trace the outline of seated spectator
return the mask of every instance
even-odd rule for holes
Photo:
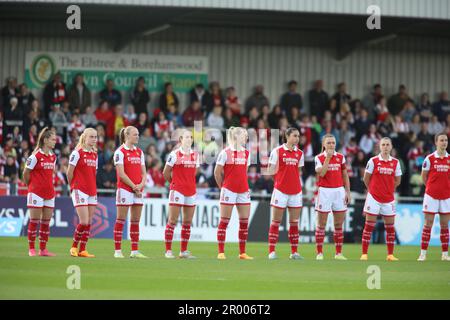
[[[434,115],[433,115],[430,122],[428,124],[428,132],[433,136],[444,131],[444,125],[440,122],[438,121],[438,117]]]
[[[260,111],[264,105],[270,105],[269,99],[264,95],[264,89],[263,85],[258,85],[256,86],[255,86],[253,94],[246,100],[245,107],[245,113],[247,116],[249,112],[252,107],[256,107]]]
[[[427,93],[423,93],[421,96],[420,101],[417,105],[416,107],[417,111],[420,115],[421,119],[421,122],[429,121],[431,119],[432,113],[432,106],[430,102],[429,97]]]
[[[102,101],[97,109],[94,114],[97,119],[99,123],[103,124],[105,127],[106,132],[115,132],[113,131],[115,130],[110,128],[113,127],[114,123],[114,117],[115,119],[114,113],[110,110],[109,105],[107,101]]]
[[[156,142],[154,138],[152,137],[150,128],[146,127],[148,128],[145,128],[142,134],[139,138],[138,147],[142,150],[146,150],[150,144],[155,144]]]
[[[297,128],[301,127],[300,126],[300,110],[296,107],[292,107],[289,114],[287,114],[289,123],[293,126]]]
[[[433,140],[433,136],[429,133],[429,124],[425,122],[421,124],[421,128],[420,132],[417,135],[417,139],[423,142],[426,149],[428,150],[432,149],[434,144]]]
[[[354,123],[354,118],[352,112],[351,114],[351,109],[349,104],[347,103],[342,103],[339,111],[336,115],[336,122],[338,123],[345,119],[349,125]]]
[[[282,110],[286,115],[290,115],[292,110],[290,109],[295,108],[299,110],[299,112],[302,110],[303,106],[302,96],[297,92],[297,81],[293,80],[291,80],[288,84],[288,92],[282,95],[281,99],[280,100],[280,105]]]
[[[433,102],[432,108],[433,114],[437,116],[440,122],[444,122],[446,119],[448,114],[450,114],[450,101],[448,97],[448,92],[444,91],[440,93],[439,100],[434,103]]]
[[[24,115],[29,113],[31,109],[33,101],[37,100],[36,99],[31,91],[30,91],[25,83],[22,83],[19,87],[19,91],[17,95],[19,108],[20,107],[23,111]]]
[[[124,115],[124,116],[131,125],[132,125],[136,122],[137,118],[137,115],[135,111],[135,107],[131,104],[129,104],[127,108],[127,110]],[[142,111],[141,113],[143,113]]]
[[[97,187],[100,189],[115,189],[116,187],[117,179],[116,175],[116,171],[112,162],[112,158],[110,160],[106,162],[104,166],[100,167],[99,168],[97,176]],[[110,196],[110,193],[99,193],[99,196]]]
[[[331,98],[330,105],[330,109],[329,109],[335,116],[339,111],[342,103],[347,103],[349,104],[351,100],[351,96],[347,93],[346,83],[342,82],[337,85],[337,91]]]
[[[122,102],[122,98],[121,94],[118,90],[114,89],[114,82],[111,78],[106,81],[106,86],[99,94],[101,102],[102,101],[106,101],[110,107],[114,107]]]
[[[252,128],[255,128],[257,124],[257,121],[260,116],[260,114],[257,107],[253,107],[249,110],[248,119],[248,126]]]
[[[239,98],[237,97],[235,88],[231,86],[226,89],[226,95],[225,106],[230,109],[234,117],[235,116],[240,117],[241,113],[241,102]]]
[[[368,113],[366,109],[362,108],[364,109],[361,109],[359,119],[356,120],[354,126],[356,134],[356,139],[359,140],[360,140],[363,133],[367,131],[367,129],[371,124],[371,123],[368,117]]]
[[[170,105],[174,105],[177,110],[179,106],[179,100],[177,96],[174,92],[172,83],[168,82],[167,81],[164,85],[164,92],[160,94],[159,101],[159,107],[162,111],[167,113],[169,111],[169,107]]]
[[[60,104],[57,104],[53,105],[52,110],[49,115],[49,118],[52,124],[56,129],[57,134],[63,137],[63,141],[66,141],[66,137],[67,127],[69,123],[64,113],[62,112]]]
[[[82,123],[87,127],[94,127],[97,125],[98,121],[91,106],[87,106],[85,109],[85,113],[81,114],[80,118],[81,118]]]
[[[10,100],[14,97],[18,97],[19,93],[19,91],[17,87],[17,79],[14,77],[8,77],[6,80],[6,85],[2,88],[1,92],[1,96],[0,107],[3,107],[3,111],[9,104]]]
[[[402,112],[406,102],[409,100],[413,100],[408,96],[405,85],[401,84],[399,87],[399,90],[397,94],[391,96],[388,101],[387,105],[390,113],[391,115],[395,116],[399,114]]]
[[[119,133],[122,128],[126,127],[130,124],[126,118],[125,119],[124,113],[123,106],[119,104],[114,107],[114,117],[109,128],[107,125],[107,129],[106,134],[108,138],[113,139],[118,136]]]
[[[236,127],[240,125],[240,118],[237,116],[235,116],[230,108],[226,108],[224,114],[224,128],[228,129],[229,128],[232,126]]]
[[[254,186],[255,190],[260,191],[264,194],[271,194],[273,191],[274,186],[274,182],[272,178],[272,176],[264,174],[256,181]]]
[[[224,106],[225,104],[225,100],[222,93],[219,82],[215,81],[214,81],[210,83],[210,94],[208,98],[207,103],[206,113],[208,114],[212,111],[215,106]]]
[[[106,140],[105,126],[103,124],[99,123],[95,127],[97,131],[97,145],[99,150],[103,150]]]
[[[282,111],[280,105],[278,105],[278,104],[274,106],[272,111],[269,115],[268,118],[269,124],[271,128],[277,128],[280,120],[282,116]]]
[[[91,105],[91,92],[87,86],[84,81],[84,77],[80,72],[74,77],[73,82],[68,95],[68,100],[71,112],[77,111],[82,114],[86,112],[86,108]]]
[[[141,112],[135,125],[138,130],[139,134],[142,135],[145,129],[150,128],[150,124],[148,123],[147,114],[148,113],[142,112]],[[151,132],[152,135],[152,130],[150,130]]]
[[[167,119],[172,122],[175,129],[183,126],[182,117],[178,111],[178,110],[175,104],[172,104],[168,105],[168,111],[166,114]]]
[[[407,100],[404,106],[403,112],[402,110],[401,114],[404,120],[408,123],[409,123],[413,120],[412,119],[417,112],[413,103],[413,102]]]
[[[386,118],[390,116],[389,110],[388,110],[384,96],[382,96],[376,105],[375,110],[376,118],[377,122],[381,122],[382,123],[384,122]]]
[[[13,183],[17,183],[18,177],[18,164],[16,160],[16,158],[11,155],[8,155],[6,159],[6,163],[3,167],[3,174],[2,172],[4,182]]]
[[[388,115],[384,120],[383,122],[379,122],[378,125],[378,132],[379,132],[381,136],[386,137],[393,137],[391,138],[397,137],[397,133],[394,132],[394,121],[392,117],[393,116]]]
[[[192,106],[194,102],[198,102],[199,104],[199,109],[203,112],[205,112],[207,108],[208,102],[210,100],[208,91],[205,91],[204,87],[202,83],[198,83],[190,92],[190,105]]]
[[[154,132],[157,139],[161,139],[162,138],[164,133],[168,133],[169,137],[174,130],[173,122],[167,119],[164,112],[160,112],[158,115],[158,120],[159,121],[155,122]]]
[[[189,127],[193,127],[194,125],[194,121],[202,121],[203,119],[203,113],[201,110],[200,102],[196,101],[195,101],[191,103],[191,105],[184,111],[183,116],[183,122],[184,126]]]
[[[255,165],[251,165],[248,170],[248,175],[247,173],[248,179],[249,188],[252,189],[254,188],[255,184],[257,181],[261,176],[261,175],[257,170],[257,166]]]
[[[363,104],[365,107],[367,109],[370,121],[372,121],[376,119],[378,114],[376,106],[380,104],[380,100],[384,97],[382,93],[382,88],[380,84],[375,84],[373,87],[373,91],[363,99]]]
[[[222,116],[222,107],[219,105],[215,105],[217,106],[214,106],[213,110],[208,116],[206,120],[206,126],[222,130],[223,128],[224,130],[224,120]]]
[[[52,81],[47,84],[44,89],[43,95],[44,105],[44,113],[45,117],[48,117],[51,111],[53,105],[57,104],[61,106],[63,102],[68,99],[68,94],[66,88],[66,84],[62,80],[61,75],[58,71],[53,77]]]
[[[361,139],[359,144],[359,148],[363,151],[365,155],[370,156],[372,156],[374,148],[378,143],[382,137],[377,133],[377,129],[375,125],[371,124],[367,133],[363,135]]]
[[[64,101],[61,106],[61,109],[65,116],[67,120],[68,121],[70,122],[72,118],[72,111],[71,113],[70,107],[68,101]],[[78,110],[76,109],[74,112],[74,113],[79,114]]]
[[[5,107],[4,118],[5,127],[5,131],[4,134],[7,134],[11,132],[15,126],[22,126],[23,122],[23,115],[24,117],[23,110],[19,107],[18,103],[18,99],[16,97],[12,97],[9,102],[9,105]]]
[[[7,138],[11,138],[13,141],[13,146],[14,148],[18,148],[21,143],[23,139],[23,137],[18,126],[15,126],[12,131],[12,132],[7,135]]]
[[[86,127],[82,122],[78,114],[73,114],[71,120],[71,121],[68,126],[68,131],[71,132],[74,130],[76,130],[80,136]]]
[[[145,81],[144,77],[140,77],[136,80],[136,84],[135,88],[131,91],[130,96],[131,103],[134,107],[135,112],[138,114],[143,112],[148,113],[148,111],[147,107],[149,102],[150,102],[150,96],[148,91],[145,87]],[[130,123],[134,121],[134,119],[130,120],[129,118],[128,120]],[[117,102],[120,103],[122,102]]]
[[[348,125],[348,124],[347,120],[342,120],[339,125],[339,129],[338,132],[340,144],[338,148],[344,148],[349,144],[351,137],[352,139],[355,135],[354,133]]]
[[[320,141],[322,141],[323,136],[327,134],[332,134],[335,138],[336,142],[336,146],[340,146],[340,142],[339,137],[340,139],[339,133],[330,120],[324,120],[324,126],[322,131],[320,134]]]

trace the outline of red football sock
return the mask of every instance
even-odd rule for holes
[[[442,247],[442,252],[448,252],[449,238],[449,231],[448,227],[446,228],[441,227],[440,236],[441,243]]]
[[[172,242],[173,238],[174,230],[176,226],[175,224],[172,224],[168,222],[166,225],[165,232],[165,243],[166,251],[167,251],[171,250],[172,246]]]
[[[323,253],[323,245],[325,234],[325,228],[323,228],[318,226],[317,225],[315,234],[316,242],[316,250],[318,254]]]
[[[334,235],[335,249],[336,247],[336,254],[340,254],[342,253],[343,239],[343,232],[342,228],[335,228]]]
[[[50,229],[49,225],[50,223],[50,219],[47,220],[41,219],[40,224],[39,236],[40,246],[40,250],[45,250],[49,237]]]
[[[89,223],[88,225],[84,225],[84,231],[81,238],[80,243],[80,252],[84,251],[86,250],[86,246],[90,235],[90,229],[91,225]]]
[[[125,220],[123,219],[116,219],[116,222],[114,228],[114,236],[115,250],[121,250],[121,245],[123,233],[123,229],[125,222]]]
[[[386,243],[387,247],[388,255],[392,255],[394,251],[395,237],[395,229],[394,224],[385,224],[386,234]]]
[[[242,254],[246,252],[246,243],[248,236],[248,219],[246,218],[244,219],[240,219],[239,222],[239,246],[240,254]]]
[[[362,252],[363,254],[367,254],[368,253],[368,249],[373,231],[375,227],[376,223],[375,221],[370,221],[366,220],[365,225],[363,232],[362,239]]]
[[[289,223],[290,225],[288,235],[291,246],[291,253],[295,253],[297,252],[299,237],[299,235],[298,220],[294,221],[290,221]]]
[[[80,223],[79,223],[76,228],[74,232],[73,238],[73,242],[72,247],[74,248],[78,248],[78,245],[82,237],[84,230],[84,225],[83,225]]]
[[[224,253],[225,242],[226,238],[226,230],[230,219],[229,218],[221,217],[221,219],[219,223],[217,234],[218,247],[219,253]]]
[[[138,250],[139,236],[139,221],[131,221],[130,224],[130,233],[131,245],[131,249],[132,251],[136,251]]]
[[[187,250],[188,244],[190,238],[191,232],[191,224],[184,224],[182,225],[181,236],[181,250],[182,252]]]
[[[37,226],[39,222],[39,219],[30,219],[28,225],[28,233],[27,231],[28,237],[29,249],[35,249],[35,243],[37,231]]]
[[[275,250],[276,245],[278,241],[279,233],[279,229],[280,221],[272,220],[269,231],[269,253],[274,252]]]
[[[421,245],[421,249],[423,250],[427,250],[428,248],[429,243],[431,235],[431,227],[424,225],[422,234]]]

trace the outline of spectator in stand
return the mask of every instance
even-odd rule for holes
[[[255,86],[254,92],[247,100],[245,104],[245,114],[248,115],[251,108],[255,106],[256,106],[258,110],[261,110],[264,105],[270,105],[269,99],[264,95],[264,89],[263,85],[259,85]]]
[[[137,119],[137,114],[136,114],[134,105],[130,104],[129,104],[125,113],[124,116],[131,125],[134,125]]]
[[[390,116],[389,111],[386,104],[386,100],[384,96],[381,96],[378,101],[375,108],[376,120],[378,122],[384,123],[382,122],[384,122],[386,118]]]
[[[233,126],[236,127],[240,125],[240,118],[237,116],[233,115],[231,108],[226,108],[224,114],[224,128],[228,129],[229,128]]]
[[[6,159],[6,163],[4,166],[4,173],[3,171],[4,177],[4,182],[15,183],[17,183],[18,177],[18,164],[16,160],[12,155],[8,155]]]
[[[247,176],[248,178],[248,184],[250,189],[254,189],[255,184],[257,181],[261,176],[261,174],[256,170],[258,170],[257,166],[253,165],[251,165],[248,170]]]
[[[70,122],[72,117],[72,112],[70,111],[70,107],[68,101],[64,101],[61,107],[61,110],[64,114],[67,120]],[[76,109],[74,113],[79,114],[78,109],[77,111]]]
[[[20,145],[23,139],[23,137],[18,126],[15,126],[12,131],[12,132],[7,135],[7,138],[11,138],[13,141],[13,147],[17,149]]]
[[[327,92],[322,89],[324,85],[323,80],[316,80],[314,83],[314,87],[308,93],[309,102],[310,110],[310,114],[316,116],[316,117],[320,123],[323,118],[325,110],[329,109],[329,96]]]
[[[112,162],[112,158],[110,160],[106,162],[104,166],[100,167],[99,168],[97,176],[97,187],[100,189],[115,189],[116,187],[117,179],[116,175],[116,171]],[[109,196],[112,194],[108,193],[99,193],[100,196]]]
[[[330,109],[334,115],[338,113],[340,109],[341,105],[341,104],[346,103],[350,104],[351,98],[351,96],[347,93],[346,82],[342,82],[337,85],[337,91],[332,97],[330,103]]]
[[[235,88],[231,86],[226,89],[226,95],[225,106],[230,109],[233,115],[233,116],[240,117],[241,113],[241,102],[239,98],[237,97]]]
[[[107,101],[110,107],[114,107],[122,102],[122,96],[120,92],[118,90],[114,89],[114,82],[111,78],[106,81],[106,86],[99,94],[101,102],[102,101]]]
[[[54,105],[53,105],[52,109],[49,115],[49,118],[52,124],[56,129],[57,134],[62,137],[64,142],[66,141],[67,135],[66,136],[67,131],[67,127],[69,123],[64,113],[62,112],[60,104],[56,104]]]
[[[373,87],[373,91],[364,98],[362,103],[367,110],[370,121],[372,121],[377,118],[378,113],[377,111],[377,107],[380,103],[381,98],[383,98],[382,89],[381,85],[376,83]]]
[[[106,133],[108,138],[113,139],[118,136],[119,133],[121,129],[126,127],[130,125],[130,124],[124,115],[124,110],[122,105],[119,104],[115,106],[114,111],[114,117],[112,121],[112,125],[108,127],[107,126],[107,131]]]
[[[96,128],[97,132],[97,145],[99,150],[103,150],[105,145],[106,139],[106,132],[104,124],[100,123],[98,123],[95,128]]]
[[[433,136],[444,131],[445,127],[444,126],[441,122],[438,121],[438,117],[434,115],[433,115],[430,122],[428,124],[428,132]]]
[[[145,128],[142,134],[140,135],[138,144],[137,146],[142,150],[146,150],[150,144],[155,144],[156,142],[154,138],[152,137],[150,128],[146,127],[148,128]]]
[[[412,148],[410,148],[407,154],[408,163],[408,167],[410,172],[413,172],[413,169],[417,167],[421,167],[421,163],[424,158],[424,142],[420,140],[416,140]]]
[[[161,111],[158,115],[158,120],[155,124],[154,131],[156,138],[159,139],[163,138],[163,134],[166,133],[170,136],[170,135],[174,130],[173,122],[167,119],[165,113]]]
[[[159,100],[159,107],[162,111],[167,113],[170,105],[174,105],[177,109],[179,106],[179,100],[177,96],[174,92],[172,83],[168,82],[167,81],[164,85],[164,92],[160,95]]]
[[[30,127],[28,134],[27,139],[30,145],[35,146],[37,142],[38,133],[39,133],[38,127],[34,124],[33,123]]]
[[[72,85],[69,92],[68,98],[70,109],[73,113],[76,109],[77,111],[82,114],[86,112],[86,108],[91,105],[91,92],[87,86],[84,81],[84,77],[80,72],[74,77]]]
[[[434,144],[433,137],[429,132],[429,127],[428,123],[425,122],[421,124],[421,129],[419,133],[417,135],[417,139],[423,142],[424,143],[424,147],[426,150],[430,150],[432,149]]]
[[[103,124],[106,128],[106,132],[111,131],[111,126],[113,126],[114,116],[114,114],[109,107],[109,103],[106,101],[102,101],[99,106],[95,112],[95,117],[97,118],[98,122]]]
[[[74,130],[76,130],[80,136],[86,127],[82,122],[78,114],[76,113],[72,115],[71,121],[68,126],[68,131],[71,132]]]
[[[432,106],[430,102],[429,97],[427,93],[423,93],[421,96],[420,101],[417,106],[416,108],[420,115],[421,119],[422,122],[430,120],[433,113],[432,112]]]
[[[206,111],[207,109],[208,101],[210,100],[208,91],[205,91],[204,87],[202,83],[198,83],[190,92],[190,105],[192,106],[194,102],[199,102],[200,109],[202,113]]]
[[[269,123],[269,118],[270,112],[271,114],[270,107],[268,105],[264,105],[261,110],[261,114],[260,116],[265,122]]]
[[[365,190],[362,177],[363,178],[368,158],[363,151],[359,150],[357,153],[351,164],[350,168],[347,168],[352,170],[352,176],[350,179],[351,186],[351,190],[353,190],[359,193],[363,193]]]
[[[168,110],[166,114],[167,119],[172,122],[175,129],[179,128],[183,126],[182,116],[181,115],[178,111],[178,109],[175,104],[171,104],[168,106]]]
[[[9,103],[4,109],[4,114],[5,132],[3,132],[4,135],[8,135],[7,134],[12,132],[13,128],[18,125],[22,126],[23,122],[23,115],[24,117],[23,111],[18,105],[18,101],[17,97],[12,97],[9,102]]]
[[[332,122],[329,120],[324,120],[324,124],[322,132],[321,131],[319,139],[322,141],[323,136],[327,134],[332,134],[335,138],[336,142],[336,146],[339,146],[340,144],[339,137],[339,133],[335,127],[334,127]]]
[[[2,102],[1,100],[0,103],[0,107],[3,107],[3,110],[8,106],[10,101],[12,97],[18,97],[19,91],[17,87],[17,79],[13,77],[8,77],[6,80],[6,85],[2,88],[1,93]]]
[[[339,124],[338,136],[338,141],[340,141],[340,146],[338,147],[344,148],[349,144],[351,137],[352,139],[355,135],[353,131],[349,128],[347,120],[343,119]]]
[[[269,124],[271,128],[278,128],[279,122],[282,116],[283,116],[282,113],[280,105],[279,106],[278,104],[274,106],[272,112],[269,114],[268,119]]]
[[[413,100],[408,96],[407,91],[405,85],[402,84],[399,86],[399,90],[397,94],[391,96],[389,99],[387,104],[390,114],[395,116],[401,113],[405,105],[405,103],[409,100]]]
[[[286,115],[290,115],[291,113],[291,109],[296,108],[300,111],[302,110],[303,104],[302,97],[297,91],[297,85],[298,85],[297,81],[293,80],[291,80],[288,84],[288,92],[282,95],[280,101],[280,105],[282,110]]]
[[[80,119],[81,117],[81,122],[87,127],[94,127],[97,125],[98,121],[95,115],[91,106],[87,106],[85,110],[85,113],[81,114]]]
[[[145,129],[150,128],[149,122],[148,121],[148,117],[147,113],[143,112],[142,111],[139,115],[137,122],[135,125],[135,126],[138,130],[139,134],[142,135]],[[152,134],[152,130],[150,130],[151,135]]]
[[[406,122],[404,120],[401,115],[396,115],[394,118],[394,132],[398,133],[399,134],[405,134],[409,132],[410,131],[409,124]]]
[[[183,116],[183,122],[184,126],[189,127],[195,126],[194,125],[194,121],[202,121],[203,119],[203,113],[201,109],[201,106],[199,101],[193,101],[189,107],[184,111]]]
[[[27,115],[30,111],[32,107],[32,103],[36,100],[34,96],[31,92],[26,85],[26,84],[22,83],[19,87],[19,91],[17,96],[18,100],[18,104],[19,106],[22,110],[24,115]]]
[[[49,115],[53,105],[58,104],[62,107],[62,103],[68,99],[68,94],[66,88],[66,84],[62,80],[61,75],[58,71],[53,77],[52,81],[47,84],[44,89],[43,95],[44,105],[44,111],[45,117],[49,117]]]
[[[224,129],[224,120],[222,114],[222,107],[219,105],[215,105],[217,106],[214,106],[213,110],[208,116],[206,120],[206,126],[214,128],[221,130]]]
[[[420,132],[421,128],[421,118],[419,113],[416,113],[413,118],[409,126],[410,131],[414,132],[416,135]]]
[[[354,126],[356,133],[356,139],[359,141],[363,133],[367,131],[367,129],[371,124],[371,123],[368,117],[368,113],[366,109],[362,108],[364,109],[361,109],[359,119],[356,120]]]
[[[130,96],[130,100],[132,104],[134,107],[135,112],[138,114],[143,112],[148,113],[148,109],[147,108],[148,104],[150,101],[150,96],[148,91],[145,87],[145,81],[144,77],[140,77],[136,80],[136,84],[134,90],[131,91]]]
[[[409,123],[413,120],[412,119],[417,112],[415,106],[412,101],[409,100],[405,103],[403,111],[402,110],[401,114],[404,120],[408,123]]]
[[[208,114],[212,111],[215,106],[222,106],[222,108],[225,104],[225,100],[222,94],[222,90],[221,90],[219,82],[215,81],[210,83],[210,94],[207,101],[207,106],[206,113]]]
[[[249,110],[248,119],[248,126],[251,128],[255,128],[257,125],[257,121],[260,116],[260,114],[257,107],[253,107]]]
[[[262,191],[263,194],[270,194],[273,192],[274,186],[274,182],[272,176],[265,174],[263,174],[256,182],[254,188],[258,191]]]
[[[383,122],[378,122],[378,132],[384,137],[391,137],[394,131],[394,121],[392,117],[393,116],[387,115],[389,116],[385,117]]]
[[[359,148],[363,151],[365,155],[370,156],[374,155],[373,154],[374,148],[378,143],[382,137],[377,133],[377,129],[375,124],[371,124],[367,133],[363,135],[361,139],[359,144]]]
[[[439,121],[442,122],[446,121],[447,115],[450,114],[450,102],[448,97],[448,93],[446,91],[442,91],[439,96],[439,100],[434,103],[433,102],[432,108],[433,114],[437,116]]]
[[[350,105],[347,103],[342,103],[339,112],[335,115],[337,124],[343,120],[346,120],[349,124],[353,124],[354,122],[354,117],[351,111]]]
[[[162,162],[156,159],[154,160],[153,160],[148,171],[148,173],[150,176],[154,187],[164,187],[166,182],[162,172]]]

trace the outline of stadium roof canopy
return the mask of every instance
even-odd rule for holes
[[[102,38],[111,40],[111,50],[120,51],[136,38],[147,38],[153,40],[201,42],[238,43],[269,45],[327,46],[336,48],[336,57],[339,61],[356,48],[363,45],[387,42],[398,37],[408,37],[441,38],[444,43],[450,41],[450,1],[444,0],[335,0],[307,0],[303,1],[291,0],[249,0],[245,1],[229,0],[134,0],[121,1],[113,0],[57,1],[40,0],[42,1],[8,1],[0,3],[0,36],[49,36]],[[79,5],[81,10],[81,30],[67,30],[66,25],[67,14],[65,8],[74,3]],[[381,30],[368,30],[366,26],[368,15],[366,11],[369,4],[378,4],[381,9]]]

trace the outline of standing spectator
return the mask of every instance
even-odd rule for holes
[[[17,96],[18,100],[18,104],[19,106],[22,110],[24,115],[27,115],[30,111],[32,107],[33,102],[36,100],[34,96],[31,92],[26,85],[26,84],[22,83],[19,87],[19,92]]]
[[[416,108],[420,115],[421,119],[422,122],[430,120],[432,115],[432,106],[430,102],[429,97],[427,93],[423,93],[421,96],[420,101],[417,106]]]
[[[347,93],[346,84],[343,82],[338,84],[337,88],[337,92],[332,96],[330,104],[330,109],[334,116],[340,110],[341,104],[346,103],[350,104],[351,96]]]
[[[164,92],[160,95],[159,102],[159,107],[163,112],[167,112],[168,110],[169,105],[174,105],[177,109],[179,106],[179,100],[177,96],[174,92],[173,90],[173,86],[171,82],[166,82],[164,85]]]
[[[323,90],[323,80],[316,80],[314,84],[314,88],[309,91],[308,94],[310,110],[311,115],[315,115],[320,123],[324,115],[325,110],[329,107],[329,96],[327,92]]]
[[[81,114],[85,113],[88,106],[91,106],[91,93],[84,81],[84,78],[82,74],[79,73],[74,77],[72,85],[69,92],[69,99],[68,99],[71,112],[78,109]]]
[[[221,90],[219,82],[215,81],[210,83],[210,94],[207,101],[207,107],[206,111],[208,115],[212,111],[215,106],[222,106],[222,108],[225,104],[225,100],[222,94],[222,90]]]
[[[279,123],[279,121],[283,115],[282,114],[281,108],[278,104],[274,106],[273,109],[268,118],[268,121],[271,128],[277,128]]]
[[[100,105],[95,112],[95,117],[97,118],[98,122],[103,124],[106,128],[106,132],[108,132],[108,128],[112,127],[114,116],[113,112],[110,110],[109,105],[107,101],[104,101],[100,103]]]
[[[183,116],[183,122],[184,126],[190,127],[194,126],[194,121],[199,121],[203,120],[203,113],[200,108],[201,108],[200,103],[199,101],[193,101],[189,107],[184,111]]]
[[[83,124],[87,127],[94,127],[97,125],[98,121],[95,115],[91,106],[87,106],[84,114],[81,114],[81,117],[80,117]]]
[[[264,105],[270,105],[269,99],[264,95],[264,89],[263,85],[257,85],[254,90],[254,92],[247,100],[245,104],[245,114],[248,115],[251,108],[255,106],[256,106],[258,110],[261,110]]]
[[[241,102],[239,98],[237,97],[235,87],[231,86],[226,89],[226,95],[225,106],[230,109],[231,109],[233,115],[239,117],[240,117],[241,113]]]
[[[50,111],[52,110],[52,106],[56,104],[62,105],[62,103],[68,99],[68,95],[65,83],[61,79],[61,75],[58,71],[53,77],[53,80],[46,85],[44,89],[43,95],[44,105],[44,111],[45,117],[49,117]]]
[[[405,104],[408,100],[413,100],[411,99],[410,99],[407,93],[405,85],[401,84],[399,87],[399,90],[397,94],[391,96],[389,99],[387,104],[390,114],[395,116],[399,114],[403,109]]]
[[[5,121],[7,126],[13,126],[18,124],[8,124],[8,121],[22,121],[23,117],[23,109],[19,107],[18,102],[18,98],[16,97],[12,97],[9,102],[7,106],[4,108],[5,116]]]
[[[147,106],[150,101],[150,96],[148,91],[145,87],[145,81],[144,77],[139,77],[136,82],[135,88],[134,89],[130,94],[130,98],[131,102],[134,107],[136,113],[138,114],[143,112],[148,113],[148,111]]]
[[[224,120],[222,114],[222,108],[220,105],[216,105],[213,109],[213,113],[212,111],[208,116],[206,120],[206,126],[214,128],[221,130],[224,129]]]
[[[433,102],[432,108],[433,114],[437,116],[439,121],[441,122],[445,122],[448,114],[450,114],[450,102],[448,98],[448,92],[444,91],[440,93],[439,100],[434,103]]]
[[[382,88],[380,84],[375,84],[373,87],[373,92],[372,92],[366,96],[363,100],[363,104],[365,108],[366,108],[368,112],[369,120],[373,121],[376,117],[377,113],[376,110],[376,106],[380,104],[380,101],[383,96],[382,93]]]
[[[110,107],[114,107],[122,102],[122,98],[121,94],[118,90],[114,89],[114,82],[111,78],[106,81],[106,88],[99,92],[100,100],[103,101],[107,101]]]
[[[207,90],[206,92],[202,83],[198,83],[190,92],[190,105],[192,106],[194,102],[199,102],[200,109],[203,113],[207,108],[208,101],[209,99],[209,94]]]
[[[1,100],[0,103],[0,107],[4,106],[3,107],[3,110],[7,105],[8,107],[11,98],[13,97],[17,97],[19,92],[18,93],[17,83],[17,79],[13,77],[8,77],[6,80],[6,85],[2,88],[1,93],[2,102]]]
[[[108,138],[113,139],[118,136],[119,133],[121,129],[127,127],[129,124],[128,120],[125,118],[124,113],[123,106],[119,104],[115,106],[114,111],[114,117],[112,121],[112,125],[109,126],[106,133]]]
[[[292,108],[296,108],[301,112],[303,105],[302,97],[297,91],[297,81],[293,80],[291,80],[288,84],[288,92],[282,95],[280,102],[280,105],[282,110],[286,115],[290,115],[291,114],[291,110]]]

